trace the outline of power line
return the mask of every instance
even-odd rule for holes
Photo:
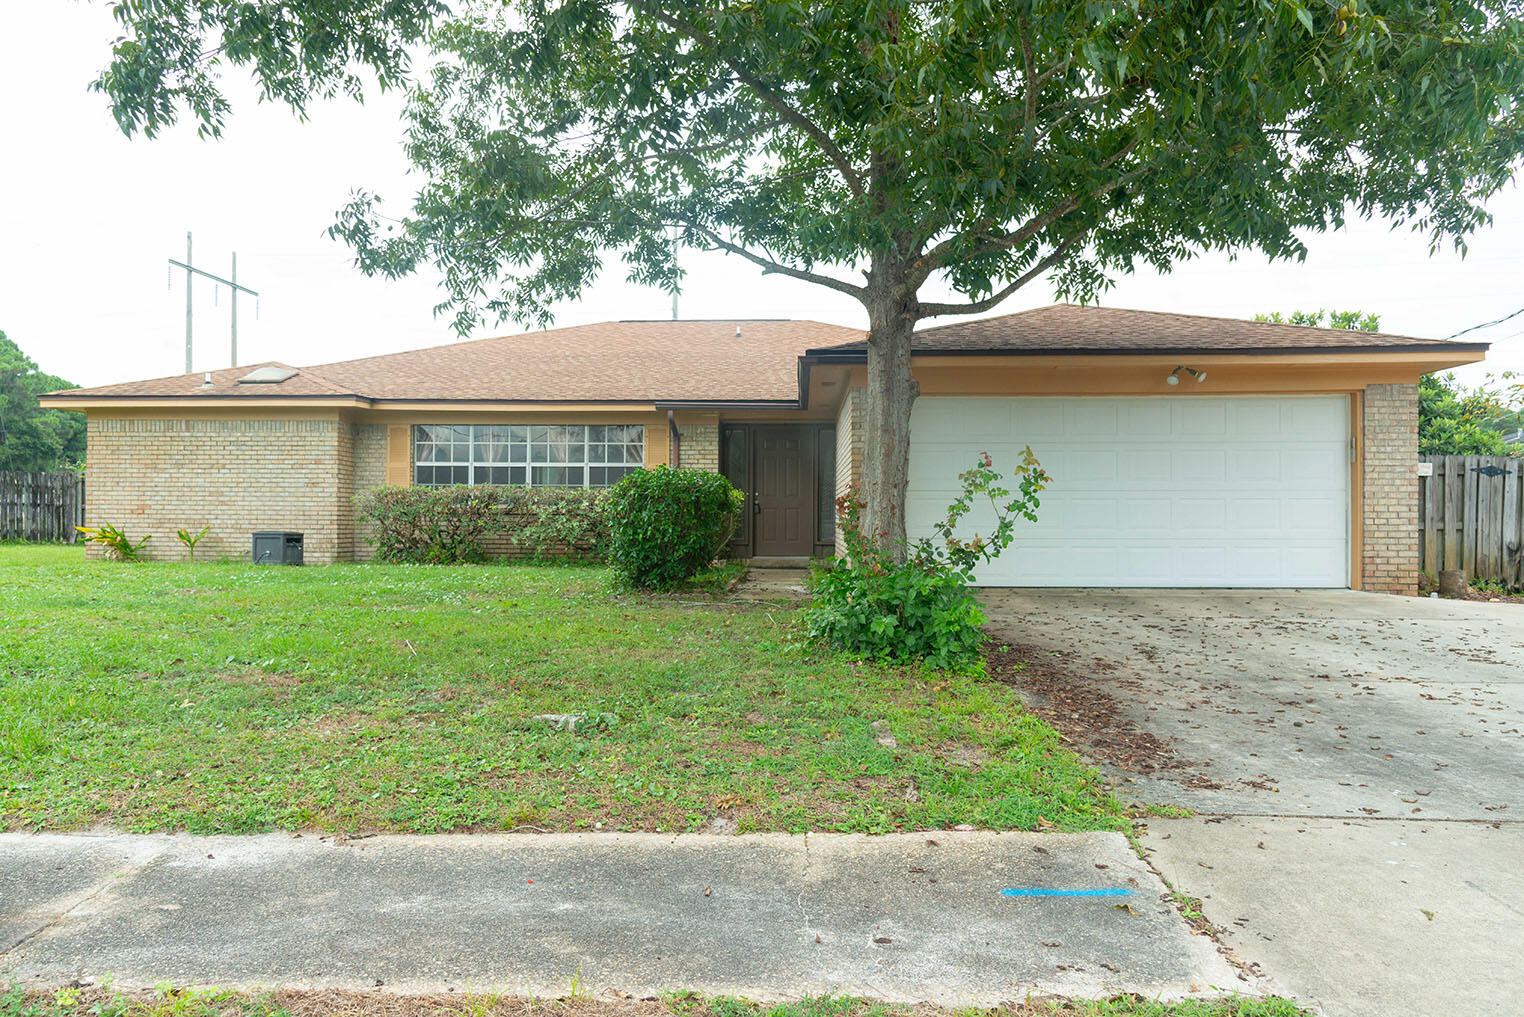
[[[193,323],[192,286],[193,277],[198,275],[231,288],[231,315],[230,350],[231,366],[237,366],[237,298],[240,290],[256,298],[256,315],[257,317],[259,293],[237,282],[237,264],[236,251],[232,256],[232,268],[231,279],[226,279],[192,265],[192,234],[188,232],[186,262],[181,262],[172,258],[167,260],[170,266],[183,269],[186,274],[186,321],[185,354],[186,374],[192,373],[192,345]]]
[[[1524,315],[1524,307],[1514,312],[1498,319],[1482,324],[1476,325],[1452,334],[1445,339],[1452,339],[1476,331],[1492,327],[1501,324],[1521,315]]]

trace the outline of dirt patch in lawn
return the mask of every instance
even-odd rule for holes
[[[267,688],[288,688],[299,684],[301,679],[287,672],[272,672],[257,668],[250,668],[234,673],[222,673],[215,676],[219,680],[237,685]]]
[[[1166,773],[1180,778],[1191,787],[1212,789],[1222,786],[1201,772],[1201,764],[1179,757],[1171,741],[1142,730],[1123,716],[1116,700],[1100,687],[1096,677],[1114,671],[1117,665],[1098,659],[1083,665],[1077,661],[1078,654],[1047,651],[1031,645],[992,642],[986,646],[985,660],[990,677],[1019,689],[1029,708],[1057,730],[1065,746],[1124,772],[1148,775]]]

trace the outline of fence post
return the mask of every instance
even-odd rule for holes
[[[1502,581],[1506,586],[1517,587],[1524,583],[1524,518],[1520,486],[1524,484],[1524,462],[1515,458],[1507,461],[1504,482],[1502,540],[1503,546]]]

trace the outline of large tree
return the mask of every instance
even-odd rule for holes
[[[42,393],[77,387],[64,379],[42,372],[17,344],[0,331],[0,470],[50,471],[76,467],[84,461],[86,441],[84,420],[78,413],[41,409],[38,398]]]
[[[440,268],[458,329],[469,330],[487,317],[545,322],[553,301],[576,297],[615,253],[636,282],[678,288],[680,247],[727,252],[770,272],[825,286],[861,301],[869,320],[865,526],[892,543],[903,536],[911,403],[910,334],[921,318],[983,312],[1047,272],[1061,296],[1085,301],[1140,262],[1162,270],[1203,250],[1255,250],[1275,259],[1305,255],[1296,231],[1337,228],[1351,212],[1413,225],[1439,244],[1457,242],[1488,219],[1482,203],[1508,180],[1524,145],[1524,44],[1520,0],[1141,0],[1085,3],[1008,0],[476,0],[450,10],[436,0],[291,0],[277,5],[211,0],[121,0],[113,5],[125,31],[100,82],[124,130],[155,133],[187,108],[214,135],[227,111],[215,77],[220,64],[251,66],[266,95],[301,108],[316,95],[361,89],[356,67],[370,67],[386,84],[406,80],[409,45],[427,39],[427,69],[408,84],[407,153],[426,181],[406,215],[387,217],[377,196],[362,191],[335,224],[365,272],[401,275],[428,261]],[[963,296],[951,303],[920,298],[933,280]]]

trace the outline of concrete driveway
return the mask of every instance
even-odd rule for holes
[[[1125,799],[1192,808],[1191,820],[1149,820],[1143,839],[1154,865],[1182,892],[1204,899],[1204,912],[1244,962],[1259,965],[1274,986],[1341,1016],[1405,1013],[1514,1014],[1524,1011],[1524,779],[1524,607],[1327,591],[1000,590],[983,593],[995,632],[1113,698],[1115,725],[1165,740],[1173,763],[1149,774],[1098,760]]]

